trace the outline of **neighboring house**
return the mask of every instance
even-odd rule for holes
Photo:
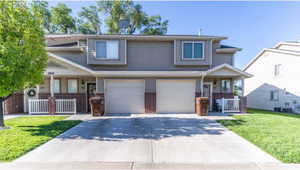
[[[249,108],[257,108],[261,109],[270,110],[292,111],[300,114],[300,94],[299,79],[298,77],[300,73],[300,42],[281,42],[273,48],[264,49],[248,64],[244,70],[253,75],[255,75],[252,78],[245,80],[245,95],[247,96],[248,104],[247,102]]]
[[[6,110],[7,113],[18,112],[28,112],[28,99],[47,99],[50,95],[52,88],[55,98],[66,99],[76,98],[77,105],[76,112],[89,112],[89,98],[96,95],[104,97],[106,113],[195,113],[195,97],[202,95],[210,98],[210,110],[214,109],[216,105],[216,99],[221,98],[233,98],[233,85],[234,81],[251,77],[251,75],[234,67],[234,54],[242,49],[219,44],[227,37],[188,35],[93,35],[72,34],[70,35],[46,35],[47,46],[48,45],[47,49],[49,57],[48,66],[45,72],[45,78],[44,83],[32,90],[38,93],[32,96],[28,95],[28,89],[24,91],[24,94],[15,94],[11,99],[7,101]]]

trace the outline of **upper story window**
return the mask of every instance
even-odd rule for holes
[[[183,59],[203,59],[204,57],[204,44],[203,42],[195,41],[184,41],[182,46],[183,50]]]
[[[119,59],[119,41],[117,40],[108,40],[106,41],[96,41],[96,58],[99,59]]]
[[[281,64],[276,64],[274,67],[274,76],[276,77],[280,75],[280,70]]]
[[[78,83],[77,79],[68,79],[68,93],[77,93],[78,91]]]

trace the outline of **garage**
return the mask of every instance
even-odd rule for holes
[[[195,93],[196,81],[194,80],[157,80],[156,88],[157,92],[157,112],[160,113],[194,113],[195,111]]]
[[[144,85],[144,80],[105,80],[105,112],[108,113],[144,113],[144,95],[145,89]]]

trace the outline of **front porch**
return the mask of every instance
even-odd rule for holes
[[[24,101],[25,103],[25,112],[29,112],[28,103],[29,99],[48,99],[52,97],[56,100],[75,100],[76,104],[72,106],[76,108],[74,113],[85,113],[89,112],[89,106],[88,108],[89,103],[88,99],[96,94],[96,78],[87,76],[58,76],[52,75],[54,76],[48,75],[50,76],[45,76],[44,82],[36,87],[37,95],[32,97],[25,95]],[[24,93],[28,93],[27,89]]]

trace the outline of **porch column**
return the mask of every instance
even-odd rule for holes
[[[201,85],[200,89],[201,97],[203,97],[204,96],[204,92],[203,88],[204,80],[205,75],[202,75],[201,80]]]
[[[53,72],[49,72],[48,75],[50,75],[50,95],[52,95],[48,98],[49,110],[49,114],[53,115],[54,114],[56,109],[55,102],[53,87],[54,83],[54,74]]]
[[[241,78],[241,80],[242,92],[241,96],[244,96],[244,78]]]
[[[53,75],[55,74],[50,74],[49,72],[50,78],[50,96],[53,97],[54,97],[53,85],[55,84],[53,84],[54,80],[54,76]]]

